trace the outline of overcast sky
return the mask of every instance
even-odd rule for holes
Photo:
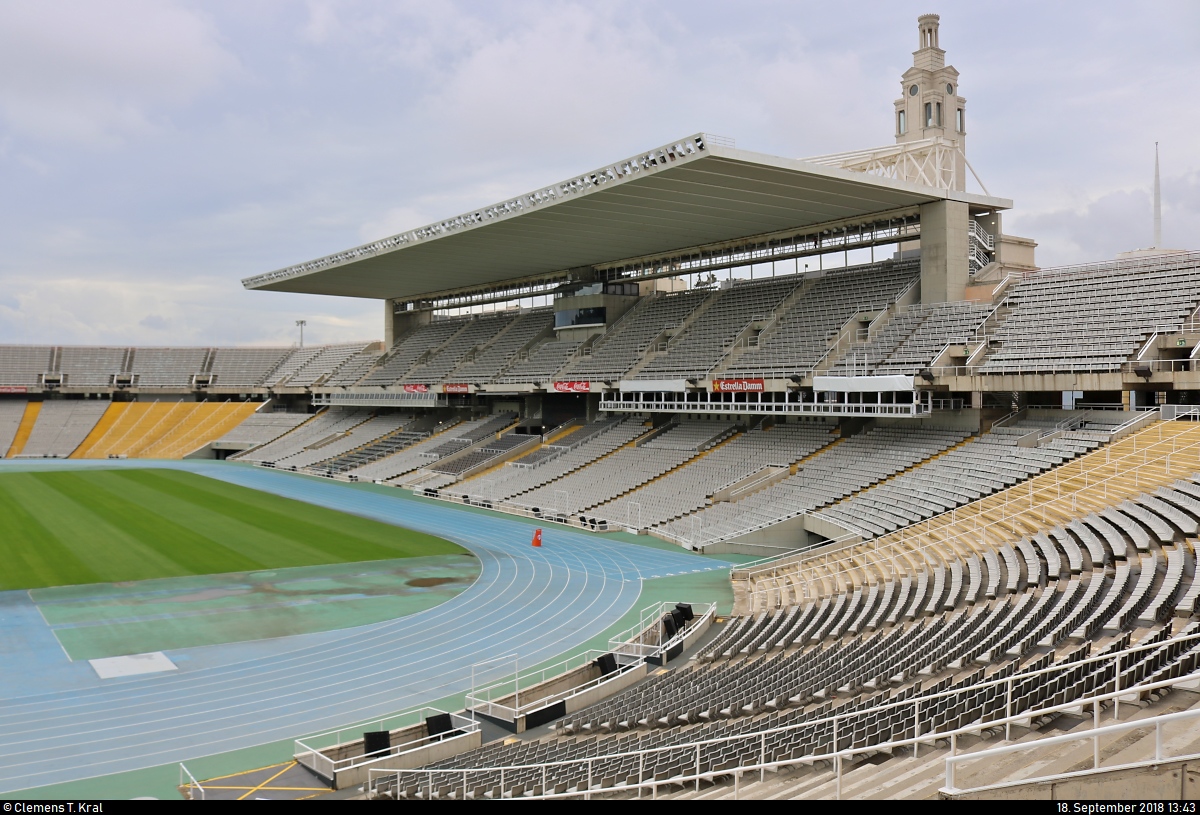
[[[942,14],[940,41],[968,99],[968,157],[992,193],[1015,200],[1005,231],[1035,238],[1042,266],[1097,260],[1152,243],[1150,198],[1154,141],[1162,142],[1165,245],[1200,249],[1200,3],[954,3],[654,2],[498,2],[286,2],[279,0],[221,2],[0,0],[0,343],[109,344],[292,344],[295,319],[308,319],[307,342],[378,338],[382,321],[379,301],[244,291],[240,279],[362,243],[534,189],[698,131],[734,137],[740,148],[795,158],[891,143],[893,101],[917,43],[916,15],[930,10]]]

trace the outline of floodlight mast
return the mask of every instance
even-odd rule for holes
[[[1153,248],[1162,248],[1161,203],[1161,192],[1159,167],[1158,142],[1155,142],[1155,160],[1153,194]]]
[[[300,338],[299,347],[303,350],[304,344],[304,328],[306,325],[307,320],[296,320],[295,325],[299,327],[300,331]]]

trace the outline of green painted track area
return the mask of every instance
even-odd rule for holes
[[[37,589],[29,593],[72,661],[287,636],[339,629],[396,619],[442,604],[468,587],[480,575],[480,561],[470,554],[433,556],[350,564],[340,564],[194,577]]]
[[[444,539],[180,471],[161,469],[117,469],[105,470],[1,473],[0,481],[0,590],[23,589],[234,573],[242,574],[265,570],[440,555],[464,555],[464,549]]]

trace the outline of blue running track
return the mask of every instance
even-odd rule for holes
[[[470,689],[471,665],[497,655],[516,654],[521,665],[532,665],[568,653],[609,627],[636,604],[643,579],[730,567],[706,558],[615,541],[559,528],[547,528],[543,548],[531,548],[529,524],[444,504],[421,502],[268,470],[209,462],[11,462],[0,463],[0,469],[172,466],[236,484],[442,536],[469,548],[481,560],[482,574],[470,588],[441,606],[401,619],[333,632],[168,652],[180,671],[100,681],[86,663],[69,663],[25,592],[0,592],[0,625],[16,634],[0,634],[0,793],[164,764],[300,736],[422,705]]]

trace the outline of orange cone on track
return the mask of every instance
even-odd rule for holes
[[[541,547],[542,543],[542,528],[537,528],[533,534],[532,543],[532,547]]]

